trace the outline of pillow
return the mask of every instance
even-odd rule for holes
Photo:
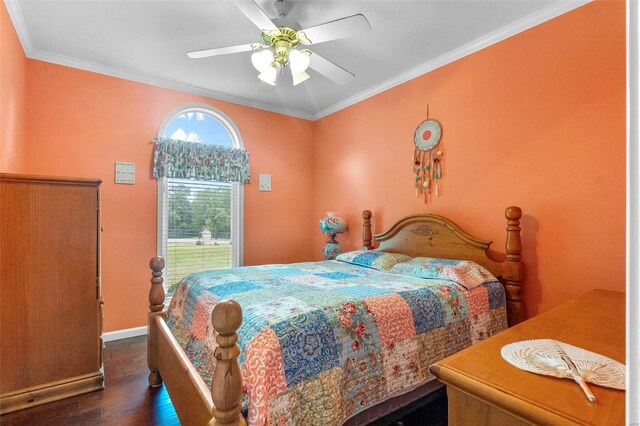
[[[393,253],[388,253],[380,251],[371,251],[361,250],[359,251],[354,251],[341,254],[336,257],[336,260],[367,267],[382,271],[387,271],[399,262],[404,262],[411,259],[411,257],[406,255]]]
[[[417,257],[408,261],[396,264],[387,272],[428,279],[442,279],[454,282],[464,287],[469,290],[485,283],[498,281],[488,270],[472,261],[462,260],[443,259],[422,257]]]

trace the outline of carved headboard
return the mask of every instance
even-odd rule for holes
[[[506,290],[509,324],[513,325],[520,321],[521,309],[521,299],[520,294],[523,275],[522,250],[519,225],[522,213],[519,207],[508,207],[504,213],[507,220],[506,257],[505,262],[497,262],[489,257],[488,252],[492,242],[480,239],[467,233],[452,221],[441,216],[428,214],[408,216],[399,220],[386,231],[375,235],[375,240],[379,242],[378,250],[404,254],[414,257],[422,256],[426,257],[470,260],[483,266],[501,281]],[[363,247],[369,250],[373,249],[371,229],[371,212],[367,209],[363,213]]]

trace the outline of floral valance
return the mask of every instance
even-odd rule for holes
[[[227,182],[239,182],[245,184],[250,182],[249,153],[243,149],[231,148],[218,145],[209,145],[201,143],[189,142],[159,137],[155,141],[154,166],[153,176],[157,178],[177,178]]]

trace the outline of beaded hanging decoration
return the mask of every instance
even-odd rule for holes
[[[423,198],[425,203],[430,203],[433,192],[437,198],[441,191],[442,165],[443,152],[437,148],[440,142],[442,131],[440,123],[436,120],[432,119],[427,119],[420,124],[416,130],[414,137],[415,148],[413,158],[413,168],[416,197]]]

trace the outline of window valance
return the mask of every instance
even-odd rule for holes
[[[246,150],[215,145],[208,145],[201,143],[189,142],[159,137],[155,139],[154,167],[153,174],[155,178],[173,178],[192,179],[208,181],[250,183],[249,155]]]

